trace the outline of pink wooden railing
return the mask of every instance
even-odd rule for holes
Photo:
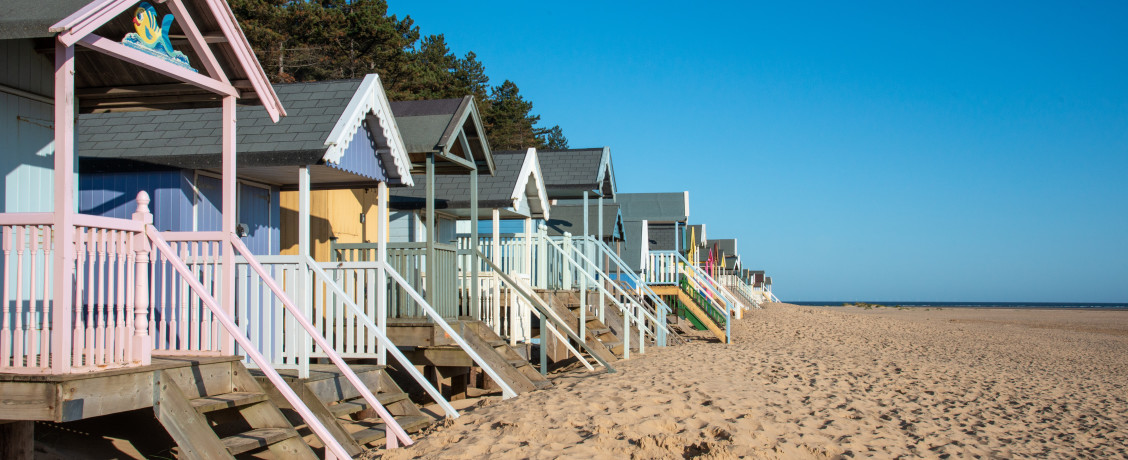
[[[69,324],[56,324],[57,314],[53,286],[53,268],[63,257],[56,253],[54,219],[51,213],[0,214],[3,256],[2,306],[3,314],[0,318],[0,372],[33,373],[49,373],[54,360],[66,359],[71,373],[148,363],[150,351],[145,338],[148,334],[147,327],[135,328],[135,324],[147,325],[146,312],[138,309],[137,276],[141,274],[142,285],[147,285],[147,265],[137,262],[147,258],[147,244],[140,243],[145,222],[83,215],[75,215],[74,244],[68,256],[74,263],[71,284],[72,304],[64,306],[69,310]],[[57,334],[70,334],[71,350],[52,350],[52,337]]]

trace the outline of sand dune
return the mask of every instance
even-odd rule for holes
[[[773,304],[734,323],[735,342],[727,346],[700,340],[685,346],[652,350],[642,357],[619,363],[619,373],[574,373],[556,377],[557,387],[508,400],[488,399],[459,419],[432,429],[411,448],[371,453],[389,458],[699,458],[984,457],[1126,457],[1128,448],[1128,312],[1039,310],[914,310],[807,307]]]

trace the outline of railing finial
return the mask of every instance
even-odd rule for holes
[[[133,220],[141,221],[147,224],[153,224],[153,217],[150,211],[149,206],[151,199],[146,191],[142,190],[138,194],[136,198],[137,204],[136,212],[132,216]]]

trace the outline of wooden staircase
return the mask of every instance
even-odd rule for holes
[[[475,335],[489,346],[493,348],[496,354],[501,356],[509,366],[514,368],[523,376],[531,382],[536,389],[545,389],[553,386],[551,382],[534,367],[527,359],[523,357],[485,323],[481,321],[469,321],[465,322],[477,333],[468,335]]]
[[[586,333],[584,339],[587,346],[602,359],[608,362],[617,361],[624,351],[623,342],[615,333],[595,316],[589,313],[585,315]],[[579,335],[579,301],[575,293],[568,291],[545,291],[540,294],[557,315]],[[547,340],[552,341],[559,340],[550,336]],[[542,338],[548,335],[542,332]]]
[[[154,400],[153,409],[156,417],[177,444],[174,454],[179,458],[198,459],[229,459],[246,454],[265,454],[275,458],[316,459],[316,456],[284,414],[242,364],[234,358],[228,361],[214,362],[196,366],[161,370],[154,373]]]
[[[386,438],[385,425],[368,403],[335,366],[323,364],[310,364],[310,378],[298,378],[296,370],[278,370],[302,401],[350,455],[356,456],[366,450],[368,445],[382,445]],[[422,413],[387,373],[384,366],[353,364],[351,368],[385,408],[391,413],[404,430],[410,433],[418,432],[433,423],[433,419]],[[268,395],[281,408],[290,409],[289,405],[277,390],[271,386],[264,376],[255,371],[255,377],[267,390]]]
[[[666,324],[669,334],[667,334],[667,345],[674,344],[679,345],[688,343],[682,335],[684,335],[684,329],[679,327],[678,318],[675,314],[667,315]],[[623,292],[634,293],[635,289],[625,280],[611,280],[611,282],[616,284]],[[622,319],[619,312],[615,311],[615,319],[610,319],[607,321],[610,327],[615,330],[621,330]],[[641,300],[636,297],[634,300],[648,304],[651,311],[656,313],[657,310],[650,302]],[[632,331],[635,335],[631,337],[637,337],[637,330]]]
[[[713,307],[701,304],[706,301],[701,296],[689,291],[686,286],[660,285],[650,285],[651,289],[658,295],[674,301],[679,305],[676,314],[688,320],[699,330],[708,330],[724,343],[729,342],[723,321],[727,321],[727,318],[720,318],[713,314],[706,312]]]

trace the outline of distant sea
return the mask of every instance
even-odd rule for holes
[[[861,302],[891,306],[942,308],[1008,308],[1012,309],[1019,308],[1044,309],[1121,309],[1128,310],[1128,303],[1093,303],[1089,302],[1081,303],[1045,302],[908,302],[886,301],[785,301],[793,304],[811,306],[841,306],[845,303]]]

